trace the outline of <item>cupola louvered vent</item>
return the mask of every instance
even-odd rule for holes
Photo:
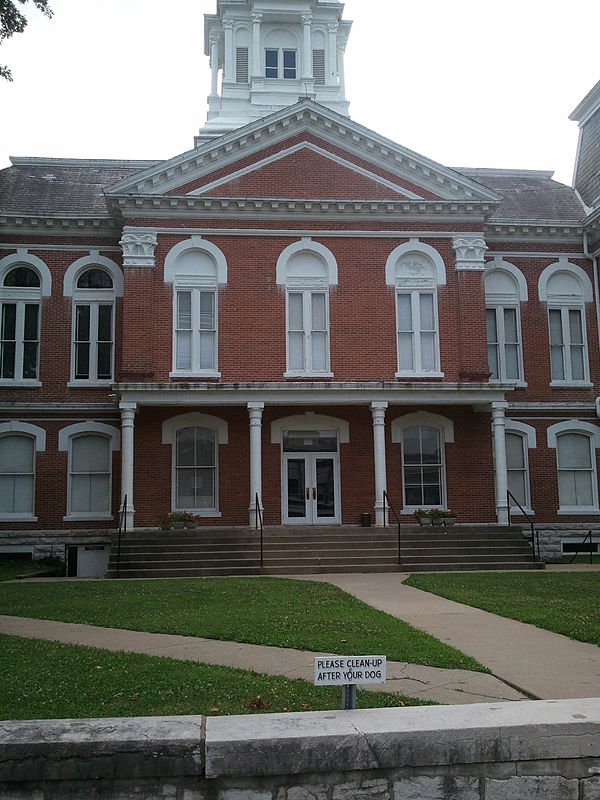
[[[247,84],[249,81],[249,52],[248,47],[236,47],[236,82]]]
[[[325,49],[314,49],[312,54],[313,58],[313,69],[314,83],[317,85],[325,85]]]

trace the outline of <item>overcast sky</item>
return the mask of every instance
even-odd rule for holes
[[[352,119],[444,165],[554,170],[559,181],[571,183],[577,139],[577,124],[568,120],[568,115],[600,78],[596,41],[600,24],[600,1],[592,0],[347,0],[345,17],[354,20],[346,57],[346,85]],[[203,52],[203,14],[215,12],[217,0],[50,0],[56,16],[49,21],[27,3],[29,27],[0,47],[0,62],[11,66],[15,82],[0,81],[0,168],[9,165],[9,155],[93,158],[168,158],[193,147],[193,136],[204,123],[210,83],[209,63]]]

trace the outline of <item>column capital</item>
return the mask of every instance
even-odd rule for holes
[[[313,15],[310,13],[306,13],[301,15],[301,21],[303,25],[311,25],[313,20]]]
[[[250,15],[251,20],[253,24],[260,24],[263,20],[264,16],[263,12],[257,11],[252,11]]]
[[[228,30],[232,30],[234,25],[234,21],[233,18],[229,17],[225,17],[223,20],[222,25],[223,23],[223,28]]]
[[[222,40],[222,34],[219,32],[214,32],[210,34],[209,41],[210,46],[219,46]]]
[[[458,236],[453,238],[453,244],[456,254],[456,263],[455,267],[457,271],[483,271],[485,267],[485,251],[489,249],[483,236],[479,234],[471,236]]]
[[[505,416],[505,412],[508,407],[508,402],[502,402],[498,401],[492,403],[492,413],[493,417],[497,418]]]
[[[123,250],[123,267],[138,267],[155,268],[155,250],[157,243],[157,236],[155,232],[138,232],[136,233],[125,233],[122,237],[119,243]]]
[[[337,34],[338,28],[338,24],[337,22],[327,23],[327,28],[329,33],[332,34]]]
[[[372,402],[370,405],[372,414],[373,422],[373,426],[380,425],[385,425],[385,414],[388,407],[388,402]]]
[[[135,413],[137,409],[137,403],[129,401],[121,401],[119,404],[119,408],[122,413],[129,412]]]
[[[263,410],[265,406],[264,402],[252,401],[248,401],[247,406],[248,410]]]

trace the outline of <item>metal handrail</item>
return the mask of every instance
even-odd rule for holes
[[[509,524],[511,524],[511,505],[510,500],[512,499],[518,507],[523,515],[529,522],[531,531],[530,538],[534,562],[540,560],[539,533],[534,527],[534,521],[530,514],[527,513],[518,500],[510,491],[507,491],[507,496],[508,516]],[[537,546],[537,556],[536,553],[536,544]]]
[[[127,519],[126,514],[128,497],[125,494],[122,506],[120,510],[119,519],[118,539],[117,556],[117,565],[116,570],[118,574],[120,570],[121,542],[122,534],[126,534]]]
[[[392,512],[397,523],[398,543],[398,564],[401,565],[401,521],[393,505],[390,500],[386,490],[383,490],[383,519],[384,527],[387,527],[386,514],[388,507]]]
[[[260,524],[260,565],[263,569],[264,559],[264,551],[263,536],[264,532],[263,519],[258,493],[256,493],[255,498],[255,528],[258,530]]]
[[[590,529],[588,533],[584,539],[578,544],[578,549],[574,554],[568,564],[572,564],[579,553],[580,552],[579,548],[586,543],[589,538],[590,546],[589,552],[590,560],[590,564],[594,563],[593,562],[592,541],[592,530]]]

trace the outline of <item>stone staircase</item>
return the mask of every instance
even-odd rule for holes
[[[544,566],[533,562],[530,547],[518,527],[479,526],[421,527],[409,524],[402,526],[402,564],[398,565],[397,532],[395,528],[327,527],[267,527],[264,532],[264,567],[260,567],[260,534],[248,528],[205,527],[195,531],[160,532],[154,529],[136,530],[124,536],[121,543],[120,565],[117,572],[117,540],[113,540],[107,576],[124,578],[195,577],[224,575],[297,574],[364,572],[478,570],[501,569],[532,569]]]

